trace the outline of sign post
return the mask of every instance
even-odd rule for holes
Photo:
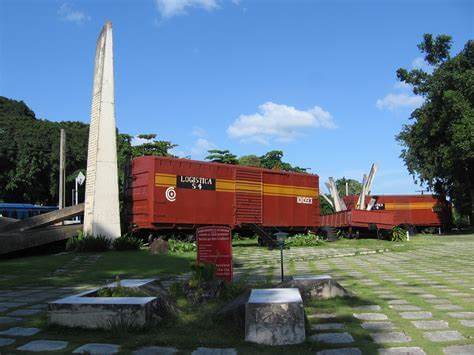
[[[75,204],[76,206],[79,202],[78,201],[78,186],[83,184],[85,180],[85,175],[81,172],[83,171],[79,171],[79,172],[75,179]],[[76,220],[79,221],[79,216],[78,217],[77,215]]]
[[[278,232],[274,234],[277,239],[277,243],[280,249],[280,254],[281,278],[281,282],[285,281],[284,280],[284,271],[283,254],[283,250],[285,246],[285,239],[288,235],[288,233],[282,232]]]
[[[198,263],[210,263],[216,265],[216,275],[217,277],[226,281],[231,282],[233,273],[232,264],[232,243],[231,228],[224,226],[206,226],[197,228],[196,235],[198,249],[197,258]]]

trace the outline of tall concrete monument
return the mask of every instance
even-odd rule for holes
[[[116,238],[121,235],[120,224],[116,138],[116,130],[114,100],[113,46],[112,31],[112,22],[107,22],[104,26],[97,41],[95,60],[93,91],[91,118],[89,134],[84,217],[84,233],[95,235],[104,235],[111,238]]]

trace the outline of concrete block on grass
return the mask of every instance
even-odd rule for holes
[[[245,332],[245,340],[254,343],[270,345],[283,345],[298,344],[305,341],[305,322],[303,302],[298,288],[276,288],[274,289],[253,289],[246,305]]]

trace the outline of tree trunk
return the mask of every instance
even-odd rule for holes
[[[469,216],[469,223],[471,227],[474,227],[474,187],[471,187],[470,190],[470,194],[471,202],[470,200],[471,208]]]

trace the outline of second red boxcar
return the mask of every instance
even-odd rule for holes
[[[263,227],[276,227],[284,229],[314,229],[320,226],[319,205],[319,176],[312,174],[298,173],[225,164],[203,162],[176,158],[145,156],[132,160],[130,196],[130,217],[133,229],[191,229],[203,225],[227,225],[233,228],[251,224]]]
[[[450,211],[449,206],[445,201],[441,201],[434,195],[427,194],[425,195],[379,195],[367,196],[365,201],[367,205],[373,198],[371,210],[359,210],[354,208],[359,197],[355,195],[344,197],[344,201],[347,207],[346,211],[337,212],[329,215],[323,216],[321,223],[324,226],[343,228],[353,227],[358,228],[367,228],[372,225],[380,229],[390,229],[398,225],[409,226],[410,228],[421,227],[440,227],[450,223]]]

